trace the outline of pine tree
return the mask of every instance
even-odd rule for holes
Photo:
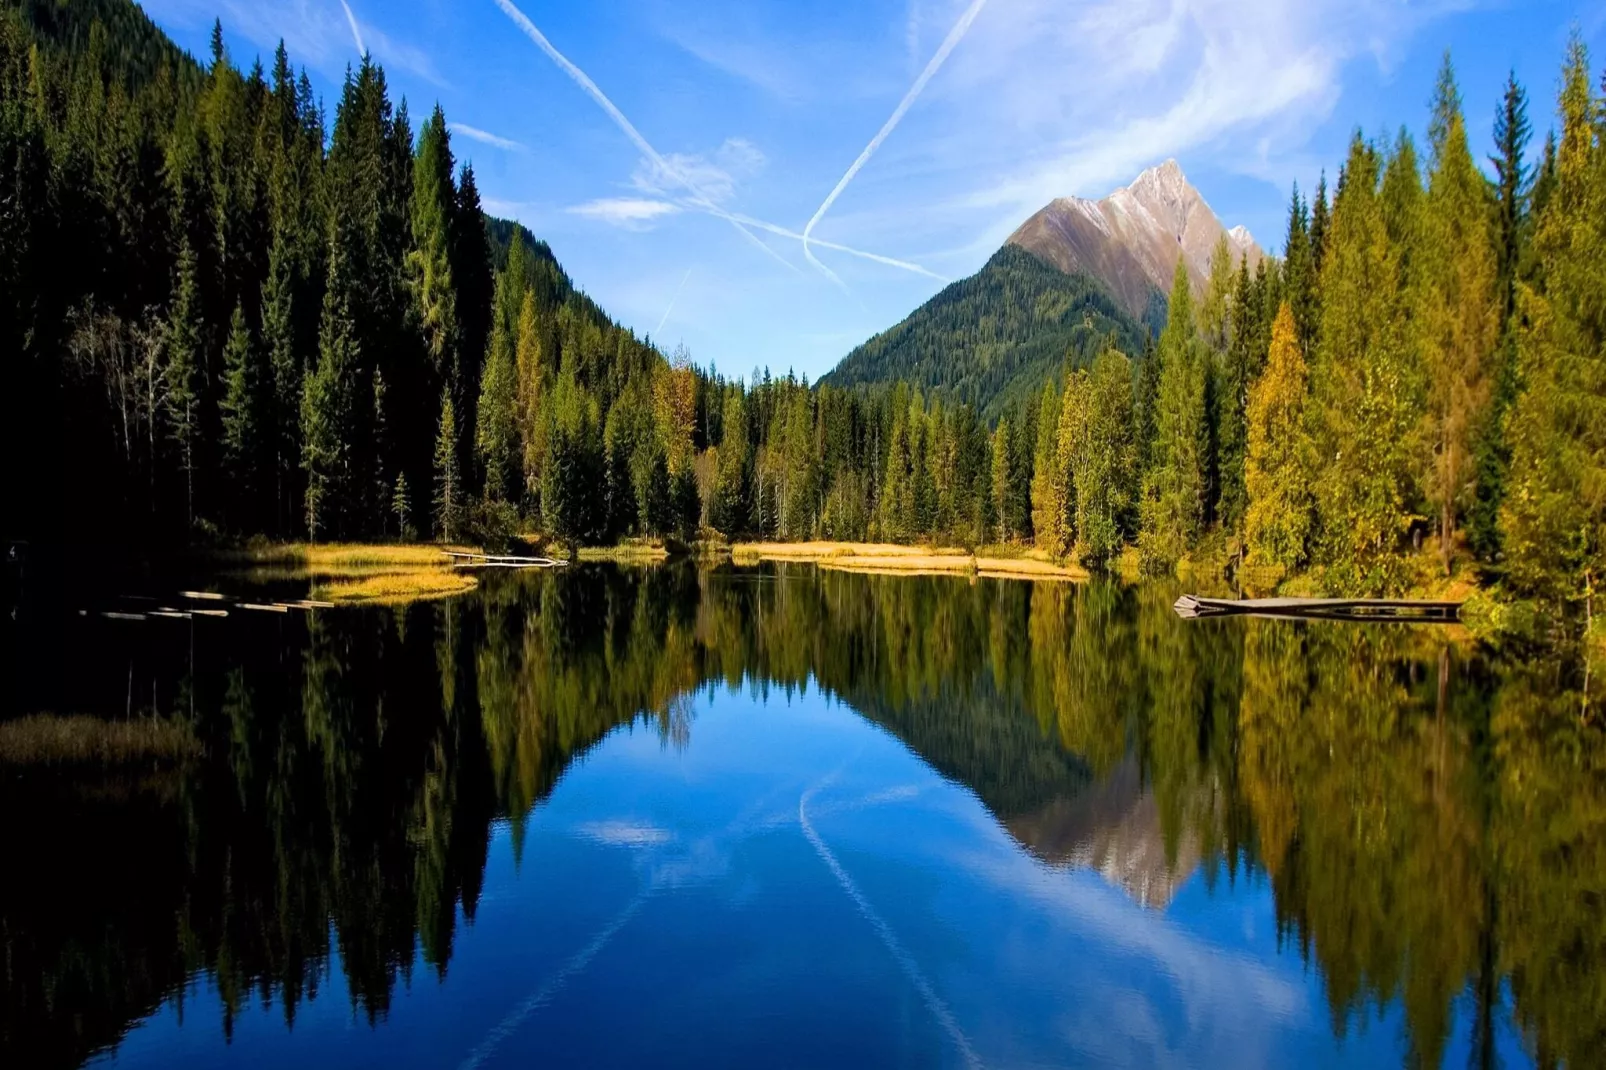
[[[1320,325],[1320,310],[1318,277],[1311,245],[1309,211],[1296,186],[1291,201],[1282,275],[1285,298],[1292,309],[1299,332],[1300,343],[1308,353],[1313,351]],[[1330,244],[1332,236],[1324,234],[1324,244]]]
[[[1067,387],[1060,420],[1059,449],[1069,494],[1074,495],[1074,527],[1077,557],[1086,565],[1104,565],[1119,552],[1130,524],[1136,482],[1132,411],[1132,366],[1125,356],[1112,349],[1099,356],[1089,372],[1078,372]]]
[[[1245,259],[1240,261],[1230,300],[1230,337],[1220,361],[1221,366],[1216,397],[1219,434],[1219,520],[1228,532],[1240,532],[1247,503],[1245,484],[1246,416],[1249,392],[1259,373],[1264,354],[1259,348],[1258,297]]]
[[[488,500],[515,503],[520,500],[523,481],[522,464],[523,449],[519,440],[519,421],[517,417],[517,373],[512,341],[503,325],[498,324],[492,334],[489,355],[483,370],[477,414],[476,445],[480,464],[485,474],[485,493]]]
[[[187,241],[180,248],[177,280],[169,321],[165,372],[170,434],[178,450],[180,468],[184,478],[187,526],[193,528],[196,517],[196,473],[204,450],[202,414],[205,369],[204,336],[196,258]]]
[[[1502,324],[1508,321],[1515,310],[1517,277],[1525,228],[1530,171],[1524,159],[1532,130],[1528,119],[1526,90],[1516,81],[1514,71],[1509,76],[1494,124],[1495,155],[1488,158],[1495,171],[1495,228]]]
[[[296,350],[290,251],[284,232],[277,232],[270,252],[268,279],[263,291],[262,326],[262,346],[266,356],[266,371],[269,378],[265,452],[270,454],[274,495],[273,525],[276,531],[283,532],[289,528],[288,518],[295,513],[295,476],[300,464],[300,402],[303,384],[303,367]]]
[[[1319,178],[1316,196],[1311,206],[1309,233],[1309,242],[1312,268],[1315,277],[1319,279],[1321,269],[1325,258],[1327,235],[1330,222],[1330,211],[1325,170]]]
[[[224,351],[225,393],[221,404],[223,457],[231,491],[237,502],[236,517],[248,530],[258,530],[260,519],[258,499],[263,487],[263,456],[268,433],[269,383],[244,316],[243,308],[237,305],[231,320],[230,332]]]
[[[548,419],[550,427],[548,453],[542,476],[541,489],[543,523],[548,533],[574,550],[582,543],[592,538],[598,526],[596,505],[600,496],[601,468],[595,402],[586,396],[571,371],[567,369],[557,378]]]
[[[1428,500],[1437,510],[1442,565],[1448,574],[1461,508],[1471,500],[1475,436],[1484,418],[1499,327],[1498,266],[1490,231],[1484,180],[1471,157],[1452,67],[1447,55],[1440,75],[1431,126],[1432,156],[1428,195],[1423,219],[1422,284],[1416,293],[1417,331],[1428,391],[1426,441],[1430,450],[1425,481]]]
[[[443,391],[440,406],[440,414],[434,454],[434,477],[433,518],[437,537],[444,541],[454,541],[461,537],[464,500],[457,449],[458,437],[453,400],[450,389]]]
[[[411,494],[405,472],[400,472],[397,476],[395,487],[391,499],[391,513],[395,523],[398,536],[403,542],[410,542],[417,536],[413,526]]]
[[[1401,540],[1413,524],[1423,407],[1420,368],[1410,345],[1403,280],[1407,277],[1407,252],[1396,240],[1410,235],[1413,199],[1404,176],[1414,173],[1414,162],[1395,158],[1394,234],[1387,221],[1389,200],[1380,193],[1380,163],[1376,151],[1357,135],[1352,143],[1334,206],[1322,279],[1322,323],[1311,375],[1315,481],[1320,557],[1338,588],[1362,591],[1394,590],[1402,581]]]
[[[355,536],[353,506],[362,490],[353,456],[352,438],[357,421],[356,387],[360,353],[343,284],[344,259],[336,246],[331,258],[330,284],[325,294],[317,367],[305,378],[301,406],[302,465],[306,480],[304,506],[309,537],[314,540]]]
[[[1507,576],[1517,591],[1558,604],[1571,603],[1592,619],[1595,595],[1606,572],[1606,272],[1606,159],[1599,100],[1592,91],[1587,51],[1576,33],[1569,47],[1560,100],[1562,134],[1555,155],[1554,190],[1547,193],[1534,238],[1534,255],[1541,286],[1523,285],[1519,295],[1518,363],[1524,389],[1512,414],[1510,487],[1501,516],[1505,533]]]
[[[1171,568],[1191,549],[1206,519],[1206,356],[1197,333],[1191,285],[1184,262],[1179,258],[1175,271],[1167,326],[1159,342],[1160,386],[1156,406],[1156,440],[1153,466],[1145,476],[1140,547],[1147,567]]]
[[[1068,499],[1066,473],[1060,462],[1059,437],[1061,418],[1061,398],[1051,383],[1045,383],[1039,408],[1031,491],[1034,538],[1036,545],[1054,555],[1061,556],[1068,552],[1073,535],[1068,524],[1074,517],[1074,499]]]
[[[1251,562],[1276,565],[1292,570],[1304,563],[1312,527],[1310,480],[1311,459],[1305,412],[1308,396],[1307,371],[1291,309],[1284,303],[1275,320],[1266,370],[1252,388],[1248,405],[1246,475],[1248,502],[1244,533]]]
[[[1531,131],[1527,117],[1527,97],[1511,73],[1494,126],[1496,153],[1490,160],[1496,171],[1495,232],[1500,338],[1495,351],[1490,384],[1490,403],[1475,432],[1473,461],[1475,497],[1466,516],[1468,543],[1480,561],[1494,562],[1502,549],[1498,518],[1505,495],[1511,457],[1507,433],[1510,413],[1518,391],[1517,367],[1516,306],[1517,283],[1529,232],[1530,169],[1524,161]]]

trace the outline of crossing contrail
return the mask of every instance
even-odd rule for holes
[[[633,144],[652,164],[686,190],[690,207],[730,223],[749,241],[792,271],[797,268],[751,232],[756,229],[801,241],[807,255],[809,242],[807,235],[729,211],[715,203],[684,171],[659,154],[595,82],[555,47],[511,0],[495,0],[497,7],[572,80],[597,103]],[[944,281],[948,280],[916,264],[815,239],[813,244]],[[985,0],[976,0],[976,8]]]
[[[655,150],[624,115],[590,78],[556,48],[511,0],[495,0],[496,4],[531,40],[602,108],[640,152],[661,171],[687,190],[696,206],[728,220],[747,240],[790,269],[796,270],[794,266],[757,237],[745,226],[716,205],[692,179]]]
[[[810,247],[812,231],[837,198],[896,127],[930,80],[937,72],[966,33],[985,4],[987,0],[973,0],[902,99],[892,114],[848,169],[804,228],[802,242],[805,257],[820,270],[840,285],[840,280],[812,254]]]
[[[659,334],[670,315],[688,279],[692,269],[688,267],[669,304],[653,332],[655,336]]]
[[[358,24],[353,12],[346,0],[340,0],[343,9],[353,35],[359,55],[364,57],[368,54],[362,38]]]

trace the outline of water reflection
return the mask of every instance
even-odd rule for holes
[[[1192,879],[1223,895],[1244,882],[1270,881],[1282,945],[1321,972],[1335,1038],[1400,1008],[1408,1061],[1437,1066],[1456,1043],[1487,1064],[1507,1015],[1538,1064],[1588,1066],[1606,1047],[1606,747],[1600,686],[1567,660],[1502,665],[1440,629],[1244,620],[1180,623],[1170,611],[1174,590],[923,578],[880,579],[802,568],[705,572],[671,567],[495,576],[471,597],[413,607],[150,628],[92,620],[19,632],[7,716],[43,709],[117,716],[150,711],[185,718],[204,744],[205,759],[84,773],[8,767],[0,791],[10,858],[0,889],[0,1049],[8,1065],[77,1066],[204,975],[220,996],[226,1032],[252,1001],[275,1005],[288,1025],[323,988],[342,987],[360,1017],[379,1024],[416,970],[447,977],[459,925],[476,917],[493,829],[507,820],[517,856],[529,821],[575,760],[622,724],[649,728],[671,751],[693,743],[692,699],[702,688],[825,689],[972,793],[1040,866],[1091,870],[1145,908],[1162,911]],[[598,842],[639,842],[654,829],[596,822]]]

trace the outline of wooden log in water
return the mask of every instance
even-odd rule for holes
[[[566,561],[543,557],[508,555],[497,555],[459,551],[442,551],[443,555],[453,559],[457,567],[509,567],[516,568],[525,567],[548,568],[566,565]]]
[[[284,613],[288,613],[289,607],[284,605],[248,603],[241,602],[237,607],[241,609],[267,612]]]
[[[180,591],[179,596],[187,600],[216,601],[227,600],[228,596],[220,593],[196,591]]]
[[[1387,599],[1289,598],[1245,599],[1218,599],[1184,594],[1174,605],[1175,612],[1185,619],[1207,617],[1249,615],[1287,619],[1307,619],[1451,622],[1459,619],[1460,602]]]

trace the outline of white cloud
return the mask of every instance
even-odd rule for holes
[[[759,148],[745,138],[729,138],[714,152],[707,154],[669,153],[656,160],[643,157],[633,175],[632,186],[645,193],[662,196],[678,192],[688,180],[712,202],[722,205],[733,199],[741,183],[756,177],[767,165],[767,158]]]
[[[448,127],[451,132],[475,141],[510,151],[524,151],[525,146],[518,142],[460,122],[449,122]]]
[[[567,208],[568,213],[593,219],[625,229],[636,230],[646,229],[660,218],[680,212],[681,208],[676,204],[663,200],[644,198],[621,197],[617,198],[601,198]]]
[[[668,844],[674,838],[669,831],[654,825],[622,820],[609,820],[583,823],[576,827],[576,832],[582,837],[607,846],[647,847]]]

